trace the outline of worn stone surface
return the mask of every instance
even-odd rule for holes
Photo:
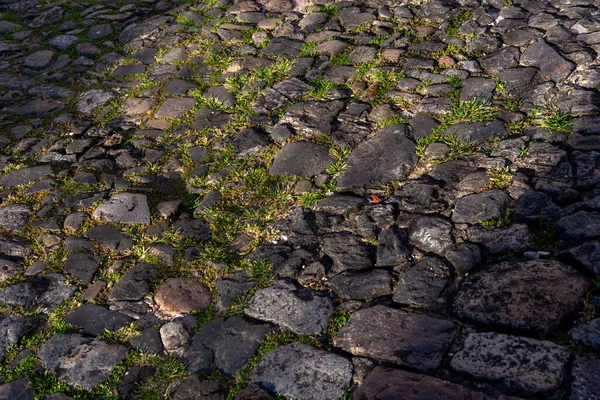
[[[328,318],[332,315],[333,307],[330,299],[318,293],[308,289],[298,289],[291,283],[280,280],[267,288],[258,290],[252,298],[245,310],[246,314],[257,319],[275,323],[299,334],[318,334],[326,327]]]
[[[289,174],[293,175],[311,177],[324,171],[326,167],[333,163],[334,160],[329,156],[329,150],[324,146],[307,142],[301,141],[288,144],[281,149],[276,155],[271,167],[269,173],[276,176]]]
[[[368,357],[384,362],[421,370],[430,370],[438,367],[454,336],[455,325],[451,322],[423,315],[390,308],[381,305],[355,312],[333,341],[334,345],[355,355]]]
[[[52,374],[56,374],[59,380],[65,383],[82,388],[89,391],[96,385],[105,381],[118,363],[124,360],[128,349],[121,345],[109,344],[98,339],[86,338],[77,334],[57,334],[42,346],[37,354],[43,368]]]
[[[396,180],[404,180],[412,171],[416,163],[416,157],[414,153],[414,143],[406,135],[406,125],[390,125],[382,130],[373,137],[358,146],[350,155],[347,162],[348,168],[338,177],[338,186],[341,190],[346,189],[378,186]]]
[[[571,391],[570,398],[574,400],[592,399],[597,396],[600,386],[598,382],[599,381],[593,378],[600,372],[600,360],[594,357],[582,357],[582,358],[575,360],[572,365],[572,373],[573,380],[571,384]]]
[[[82,327],[82,333],[89,335],[96,336],[100,335],[108,331],[114,332],[128,325],[134,319],[115,311],[107,310],[103,307],[95,305],[91,303],[87,303],[65,316],[64,320],[72,325]]]
[[[207,287],[203,284],[193,279],[179,278],[171,278],[158,287],[154,299],[161,312],[170,315],[176,315],[208,307],[212,301],[212,297]]]
[[[97,207],[93,215],[96,218],[100,218],[110,222],[135,223],[148,224],[150,221],[150,213],[147,202],[147,198],[144,194],[120,193],[113,196],[106,202]]]
[[[525,395],[551,393],[558,388],[565,376],[565,368],[570,356],[568,352],[562,347],[547,341],[539,341],[534,339],[495,333],[471,333],[466,338],[463,348],[452,358],[450,366],[455,371],[482,379],[502,382],[510,394]]]
[[[31,317],[3,316],[0,320],[0,337],[2,337],[2,341],[0,343],[0,360],[4,360],[7,351],[10,346],[17,344],[20,339],[26,334],[38,326],[38,322],[35,318]]]
[[[326,400],[339,398],[349,386],[352,373],[352,365],[348,360],[332,353],[316,349],[303,343],[295,343],[283,346],[267,355],[255,369],[250,380],[270,390],[277,392],[289,397],[311,400]]]
[[[568,317],[581,307],[581,299],[590,287],[589,280],[569,266],[557,261],[536,260],[523,262],[508,262],[492,265],[477,274],[471,275],[464,280],[453,302],[454,313],[460,317],[488,326],[514,329],[532,332],[542,332],[555,330]]]
[[[401,370],[384,367],[377,367],[368,375],[366,380],[357,388],[353,394],[353,398],[357,400],[394,399],[418,400],[423,399],[450,399],[454,400],[471,399],[482,399],[486,398],[484,394],[444,380],[424,375],[417,374]]]
[[[224,319],[217,319],[200,328],[192,339],[191,344],[186,356],[186,369],[192,372],[203,373],[209,373],[213,370],[217,370],[229,377],[234,376],[237,371],[247,364],[248,360],[252,357],[263,340],[266,334],[274,330],[274,326],[267,323],[250,322],[236,316]]]

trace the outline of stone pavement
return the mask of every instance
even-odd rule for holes
[[[600,389],[600,0],[364,0],[359,2],[320,0],[114,0],[0,0],[0,399],[218,399],[261,400],[283,398],[306,400],[479,399],[599,399]]]

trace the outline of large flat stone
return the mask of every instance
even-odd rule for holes
[[[211,294],[207,286],[197,280],[188,278],[170,278],[157,289],[154,299],[159,309],[164,313],[168,315],[173,316],[205,308],[209,306],[212,300]]]
[[[357,146],[347,159],[347,169],[341,172],[337,181],[339,190],[344,190],[362,188],[374,188],[393,181],[402,181],[410,174],[416,165],[417,159],[415,152],[415,143],[406,136],[407,125],[401,124],[397,125],[390,125],[384,128],[378,133]]]
[[[43,177],[51,175],[54,173],[52,168],[48,165],[39,166],[19,169],[7,173],[0,178],[0,186],[4,186],[6,188],[11,188],[19,185],[23,185],[37,180]]]
[[[258,290],[250,301],[245,311],[247,315],[257,319],[274,323],[282,326],[298,334],[318,334],[326,327],[327,323],[333,312],[333,307],[331,299],[311,290],[305,289],[297,289],[293,284],[283,280],[279,280],[267,288]]]
[[[455,325],[449,321],[378,305],[370,308],[360,310],[351,315],[349,320],[333,340],[333,345],[358,356],[368,357],[380,361],[421,370],[431,370],[439,367],[443,356],[453,340],[455,333]]]
[[[529,332],[541,332],[555,330],[569,316],[578,310],[583,305],[582,301],[591,286],[589,280],[574,269],[558,261],[546,260],[536,260],[524,262],[508,262],[492,265],[483,270],[468,276],[464,279],[453,301],[452,307],[455,314],[462,318],[491,327],[516,329]]]
[[[507,194],[500,190],[488,190],[483,192],[464,196],[457,200],[452,215],[452,221],[456,223],[461,223],[476,224],[485,221],[503,218],[510,199]]]
[[[77,334],[57,334],[41,347],[37,355],[44,369],[57,376],[59,381],[90,391],[97,385],[105,381],[109,376],[117,364],[124,360],[127,353],[127,348],[121,345],[109,344],[101,340],[91,338],[87,338]]]
[[[424,400],[428,399],[451,400],[483,400],[487,398],[483,393],[473,391],[463,386],[440,379],[428,376],[386,367],[377,367],[371,372],[363,383],[353,392],[353,400]]]
[[[298,176],[311,177],[324,171],[334,160],[329,154],[329,150],[327,147],[309,142],[299,141],[300,142],[289,143],[276,153],[273,163],[269,170],[270,175],[276,176],[287,175],[294,175]]]
[[[210,374],[212,370],[217,370],[232,378],[237,371],[246,365],[248,361],[255,353],[267,333],[275,329],[274,324],[250,322],[239,317],[235,316],[227,319],[216,319],[201,327],[193,338],[186,357],[186,367],[187,371]]]
[[[153,265],[144,263],[140,263],[126,272],[114,286],[109,295],[109,300],[114,301],[137,301],[142,299],[150,289],[150,286],[153,280],[158,274],[158,269]]]
[[[539,68],[541,73],[546,79],[550,79],[556,82],[561,82],[565,80],[575,68],[574,64],[564,58],[552,47],[543,39],[540,39],[529,46],[525,51],[520,59],[521,64],[527,66],[535,66]]]
[[[316,349],[308,345],[299,343],[294,343],[279,348],[266,356],[254,370],[251,381],[267,389],[291,398],[307,400],[337,400],[349,386],[352,375],[352,365],[347,359],[329,352]]]
[[[565,374],[565,367],[570,357],[568,352],[562,347],[550,342],[496,333],[472,333],[466,337],[463,349],[456,354],[450,363],[450,367],[455,371],[477,378],[501,383],[509,394],[527,395],[548,394],[553,392],[560,386]]]
[[[345,103],[337,101],[324,102],[310,101],[298,103],[288,108],[279,122],[283,124],[288,124],[295,128],[300,135],[305,138],[313,138],[330,134],[332,130],[332,126],[338,113],[343,109]]]
[[[150,213],[146,195],[130,193],[120,193],[113,196],[107,201],[97,207],[93,214],[94,218],[100,218],[109,222],[132,223],[137,223],[146,224],[150,223]]]
[[[103,307],[91,303],[87,303],[65,316],[64,321],[78,327],[82,327],[82,332],[87,335],[96,336],[100,335],[108,331],[114,332],[126,326],[134,320],[130,317],[116,311],[108,310]]]

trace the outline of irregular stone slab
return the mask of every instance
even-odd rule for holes
[[[85,232],[86,236],[95,240],[110,250],[121,252],[123,252],[128,249],[133,245],[133,241],[131,237],[125,235],[118,229],[109,225],[102,225]]]
[[[93,110],[109,101],[116,96],[109,92],[104,91],[99,89],[92,89],[94,90],[87,91],[82,94],[79,101],[77,105],[77,109],[80,113],[89,114],[93,112]]]
[[[504,126],[503,122],[499,120],[495,120],[490,122],[473,122],[475,123],[462,122],[456,123],[450,126],[444,134],[444,136],[454,136],[458,141],[467,142],[469,141],[481,144],[492,138],[501,138],[507,136],[508,132]]]
[[[116,365],[125,359],[127,352],[127,348],[121,345],[109,344],[101,340],[91,338],[87,338],[77,334],[57,334],[42,346],[37,354],[44,369],[57,376],[59,381],[90,391],[98,384],[104,382],[112,372]]]
[[[150,213],[146,195],[130,193],[119,193],[114,195],[106,202],[98,206],[94,212],[93,217],[103,219],[109,222],[134,223],[146,224],[150,223]]]
[[[30,55],[23,60],[23,66],[31,68],[44,68],[48,66],[52,61],[53,55],[54,57],[54,52],[49,50],[41,50]]]
[[[346,233],[338,233],[323,237],[323,253],[330,257],[333,261],[332,272],[341,272],[347,270],[360,270],[374,267],[374,262],[372,253],[368,247],[359,237]]]
[[[569,353],[562,347],[550,342],[496,333],[471,333],[466,337],[463,349],[456,354],[450,363],[450,367],[456,371],[473,377],[502,383],[510,394],[524,395],[549,394],[556,390],[560,385],[565,376],[565,367],[570,357]]]
[[[251,128],[243,130],[232,139],[232,143],[236,156],[240,158],[259,154],[261,152],[267,149],[268,142],[264,135]]]
[[[225,106],[231,108],[235,107],[236,103],[236,97],[223,86],[214,86],[209,88],[205,94],[206,97],[212,98],[218,101]]]
[[[93,40],[98,40],[103,39],[111,35],[114,31],[112,24],[108,23],[104,24],[100,24],[92,26],[89,30],[87,35],[88,39]]]
[[[346,42],[339,40],[335,39],[333,40],[329,40],[322,43],[315,47],[314,50],[317,54],[321,55],[332,56],[342,53],[349,46]]]
[[[575,68],[574,64],[568,61],[564,58],[555,50],[542,38],[529,46],[522,55],[520,59],[521,64],[527,66],[535,66],[539,68],[541,73],[546,79],[550,79],[556,82],[561,82],[565,80]]]
[[[150,98],[129,98],[125,100],[122,108],[125,114],[131,116],[137,115],[141,115],[145,114],[149,110],[150,110],[156,101],[156,99]]]
[[[479,63],[483,69],[490,74],[495,74],[507,69],[517,67],[519,64],[520,53],[517,47],[505,47],[500,50],[491,54],[485,56],[479,59]]]
[[[7,383],[0,385],[0,398],[10,400],[8,399],[21,400],[34,400],[34,394],[30,386],[30,381],[26,378],[23,378]]]
[[[450,277],[450,272],[447,266],[440,259],[433,257],[425,256],[413,267],[407,272],[401,276],[395,289],[393,298],[394,302],[402,304],[421,306],[427,306],[433,303],[439,296],[447,284]]]
[[[115,311],[108,310],[103,307],[91,303],[87,303],[70,313],[64,318],[64,321],[78,327],[82,327],[82,333],[93,336],[97,336],[109,331],[114,332],[127,325],[134,320],[130,317]]]
[[[556,330],[565,319],[581,307],[582,301],[590,287],[590,281],[574,269],[558,261],[548,260],[535,260],[524,262],[508,262],[492,265],[483,270],[468,276],[464,279],[452,304],[453,310],[457,316],[492,327],[516,329],[529,332],[542,332]]]
[[[417,159],[415,152],[415,143],[406,136],[407,126],[403,124],[387,126],[374,136],[359,144],[350,155],[347,160],[347,169],[340,173],[337,182],[340,191],[356,188],[372,188],[397,180],[402,181],[410,174],[416,165]]]
[[[574,136],[569,139],[568,144],[571,147],[575,150],[582,151],[600,151],[600,136],[596,135],[591,136]]]
[[[571,394],[569,398],[571,400],[589,400],[597,398],[597,397],[600,392],[600,380],[597,379],[600,373],[600,360],[590,357],[583,357],[573,362],[572,371]]]
[[[366,272],[361,272],[347,271],[337,275],[327,281],[330,286],[343,297],[353,299],[366,300],[388,295],[392,293],[392,276],[388,271],[380,269],[376,269]]]
[[[452,215],[452,221],[456,223],[462,223],[475,224],[494,219],[500,219],[504,217],[506,208],[510,200],[509,196],[501,190],[489,190],[482,192],[461,197],[456,202]]]
[[[184,117],[186,113],[192,109],[196,105],[196,100],[192,98],[169,98],[160,106],[155,115],[158,118],[180,118]]]
[[[8,315],[0,317],[0,338],[3,338],[0,341],[0,361],[3,361],[6,355],[7,349],[11,346],[17,344],[20,339],[38,326],[37,320],[33,317],[23,317]]]
[[[114,301],[139,301],[149,292],[151,283],[158,274],[158,269],[153,265],[144,263],[140,263],[126,272],[114,286],[109,296],[109,300]]]
[[[98,269],[101,259],[97,255],[85,253],[74,253],[70,255],[65,264],[65,270],[76,279],[83,283],[88,284],[91,282],[94,275]]]
[[[289,103],[290,101],[288,98],[273,88],[267,88],[262,91],[256,99],[253,106],[253,110],[257,113],[262,114],[267,114]]]
[[[225,399],[227,394],[227,388],[220,382],[216,380],[204,380],[197,374],[192,374],[184,379],[182,383],[177,388],[170,398],[173,400],[188,400],[192,399],[207,400],[218,400]]]
[[[591,347],[595,350],[600,350],[600,318],[596,318],[591,320],[580,323],[570,330],[569,332],[571,339],[582,344],[586,346]]]
[[[358,356],[369,357],[380,361],[421,370],[431,370],[439,367],[443,356],[453,340],[455,333],[455,325],[449,321],[378,305],[373,307],[360,310],[351,315],[349,320],[333,340],[333,345]]]
[[[131,41],[135,39],[145,39],[152,35],[156,33],[162,25],[172,20],[172,17],[162,16],[155,17],[143,20],[143,22],[135,23],[129,25],[124,28],[121,32],[119,36],[119,41],[122,43],[126,43]]]
[[[212,301],[212,297],[208,288],[203,284],[194,279],[184,278],[170,278],[157,289],[154,299],[161,312],[173,316],[208,307]]]
[[[357,7],[347,7],[349,8],[344,8],[340,11],[339,18],[340,22],[345,30],[350,31],[356,29],[359,25],[368,23],[376,19],[372,13],[368,12],[361,12],[361,9]]]
[[[529,227],[524,224],[511,224],[511,225],[498,228],[471,227],[467,230],[467,234],[469,241],[483,245],[488,252],[492,255],[502,255],[511,252],[518,254],[528,250],[535,250],[535,245],[530,234]]]
[[[297,78],[291,78],[280,82],[274,85],[272,88],[287,98],[291,100],[295,100],[301,98],[314,90],[314,88],[310,85]]]
[[[560,252],[558,255],[559,259],[564,262],[586,270],[595,275],[600,275],[600,241],[587,241],[582,244]]]
[[[18,264],[8,260],[0,259],[0,282],[4,281],[8,279],[17,274],[23,270],[22,266]]]
[[[74,35],[58,35],[49,40],[48,43],[49,44],[54,47],[60,50],[65,50],[69,48],[71,46],[79,41],[78,37]]]
[[[199,130],[203,129],[212,128],[220,128],[228,124],[231,120],[231,115],[220,111],[208,108],[201,108],[196,111],[195,118],[194,128]]]
[[[316,210],[330,214],[347,216],[351,213],[359,211],[366,204],[366,200],[360,197],[359,197],[336,194],[321,200],[316,203]]]
[[[132,347],[139,351],[145,352],[149,354],[163,355],[165,350],[161,338],[159,331],[155,327],[151,327],[146,329],[138,336],[132,338],[128,340]]]
[[[440,379],[428,376],[391,368],[383,367],[376,367],[367,377],[365,381],[353,392],[353,399],[358,400],[391,400],[395,399],[410,400],[436,399],[455,400],[482,400],[488,398],[482,393],[473,391],[463,386],[459,385]]]
[[[145,365],[147,366],[135,366],[131,368],[127,371],[123,377],[122,381],[118,384],[117,389],[120,398],[130,398],[134,396],[128,396],[135,388],[139,386],[150,377],[155,375],[156,371],[155,367]]]
[[[218,278],[215,285],[219,293],[218,305],[224,309],[232,302],[244,295],[253,287],[258,283],[251,279],[250,274],[245,270],[240,271],[234,271],[227,276],[222,278]]]
[[[447,220],[441,217],[430,216],[426,216],[416,219],[411,225],[409,231],[409,238],[412,244],[424,251],[434,253],[443,256],[448,249],[453,245],[453,241],[451,233],[452,229],[452,224]]]
[[[309,101],[298,103],[288,108],[279,123],[284,124],[288,124],[297,130],[300,135],[306,138],[312,138],[330,134],[332,130],[332,126],[338,113],[344,108],[344,102],[336,100],[327,102]]]
[[[184,321],[178,320],[179,321],[170,322],[161,326],[160,330],[159,330],[162,342],[167,353],[179,357],[183,357],[188,345],[190,337],[190,333],[184,324]]]
[[[51,311],[71,296],[77,290],[76,286],[67,285],[65,276],[58,274],[47,274],[45,275],[37,276],[30,281],[5,287],[4,289],[0,290],[0,301],[8,304],[19,305],[25,307],[38,308],[43,311]]]
[[[269,41],[268,45],[261,51],[267,55],[295,57],[300,54],[300,49],[303,43],[304,42],[280,38],[275,38]]]
[[[27,205],[21,204],[15,204],[11,205],[0,207],[0,227],[5,230],[13,232],[22,230],[28,220],[29,215],[32,211],[31,207]]]
[[[337,400],[349,386],[352,375],[352,365],[347,359],[326,351],[316,349],[308,345],[300,343],[295,343],[282,346],[266,356],[254,370],[251,381],[267,389],[291,398],[310,400]]]
[[[384,266],[403,267],[409,265],[412,259],[412,252],[407,247],[409,245],[406,233],[395,225],[394,225],[389,228],[382,231],[378,237],[377,254],[376,258],[378,267]]]
[[[0,178],[0,186],[4,186],[6,188],[12,188],[16,186],[23,185],[39,180],[39,179],[54,174],[53,169],[48,165],[39,166],[19,169],[7,173]]]
[[[276,154],[272,165],[269,170],[269,174],[273,176],[291,175],[311,177],[324,171],[334,160],[329,154],[329,148],[315,143],[300,141],[287,144],[280,150]]]
[[[555,224],[555,227],[558,231],[561,239],[568,240],[577,240],[592,239],[600,237],[600,214],[595,212],[581,211],[580,211],[562,218]]]
[[[298,334],[319,334],[326,326],[333,312],[333,306],[330,298],[322,296],[317,292],[307,289],[298,289],[290,282],[279,280],[267,288],[258,290],[249,302],[245,312],[249,316],[257,319],[274,323],[282,326]]]
[[[32,254],[33,250],[31,246],[26,243],[26,242],[8,239],[0,237],[0,255],[7,257],[11,259],[22,259]]]
[[[193,338],[186,357],[186,369],[194,373],[205,373],[209,374],[215,369],[232,378],[237,371],[246,365],[248,361],[254,354],[263,340],[266,334],[276,329],[273,325],[266,323],[253,323],[239,317],[235,316],[225,319],[221,318],[216,319],[201,327]]]

